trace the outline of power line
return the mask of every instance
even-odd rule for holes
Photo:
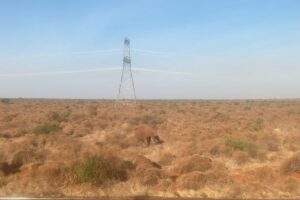
[[[107,50],[100,50],[82,51],[66,52],[51,54],[42,54],[30,55],[18,56],[14,56],[0,57],[0,60],[5,60],[24,59],[33,58],[52,57],[58,57],[72,55],[92,55],[90,54],[102,55],[106,56],[107,55],[118,55],[122,53],[122,49],[109,49]],[[167,52],[150,50],[134,49],[132,51],[137,54],[140,55],[147,56],[166,57],[180,56],[183,57],[191,57],[196,55],[194,55],[185,54],[174,52]]]
[[[196,55],[186,54],[185,54],[177,52],[170,52],[150,50],[137,49],[133,49],[133,52],[136,53],[141,54],[139,55],[144,55],[161,56],[175,56],[192,57]]]
[[[70,74],[86,73],[95,72],[102,72],[117,71],[121,70],[121,68],[115,67],[111,67],[109,68],[97,68],[81,70],[70,70],[58,71],[40,72],[36,72],[18,73],[4,74],[0,74],[0,77],[18,77],[35,76],[44,76],[53,75]]]
[[[195,76],[199,76],[202,74],[198,73],[190,72],[179,71],[163,70],[158,70],[147,68],[133,68],[133,71],[148,72],[154,73],[167,74],[180,75]]]
[[[35,76],[40,76],[55,75],[68,74],[72,74],[96,72],[105,72],[116,71],[120,71],[123,69],[119,67],[108,67],[106,68],[95,68],[80,70],[68,70],[58,71],[38,72],[32,72],[20,73],[0,74],[0,77],[16,77]],[[132,68],[130,69],[134,72],[143,72],[156,73],[165,74],[180,75],[195,76],[199,76],[202,74],[198,73],[182,71],[162,70],[157,70],[149,68],[145,68],[135,67],[137,68]]]
[[[57,57],[71,55],[89,55],[93,54],[100,55],[116,55],[121,54],[122,51],[119,49],[112,49],[108,50],[101,50],[87,51],[69,52],[60,53],[52,54],[40,54],[34,55],[20,56],[16,56],[0,57],[0,60],[20,59],[45,57]]]

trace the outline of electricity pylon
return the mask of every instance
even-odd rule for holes
[[[136,106],[136,96],[134,83],[131,69],[131,65],[130,48],[130,42],[128,38],[125,38],[124,42],[123,59],[123,67],[122,72],[117,101],[122,104],[125,105]]]

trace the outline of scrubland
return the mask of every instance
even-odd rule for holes
[[[0,104],[0,196],[47,196],[51,197],[70,196],[133,196],[138,195],[176,197],[229,198],[300,198],[300,100],[256,100],[208,101],[204,100],[194,101],[137,101],[137,108],[116,105],[114,101],[99,100],[49,100],[1,99]],[[133,129],[143,125],[151,127],[165,143],[146,145],[136,140]]]

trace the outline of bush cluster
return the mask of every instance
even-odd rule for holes
[[[119,169],[117,166],[119,165],[114,165],[114,162],[110,162],[110,161],[101,156],[91,156],[80,162],[75,165],[74,170],[75,176],[78,182],[82,183],[84,182],[88,182],[93,183],[99,185],[106,183],[110,181],[122,181],[126,180],[126,173],[123,169]]]
[[[39,134],[47,134],[59,131],[61,130],[61,127],[59,125],[55,124],[52,124],[46,123],[38,126],[34,129],[34,133]]]
[[[1,103],[8,104],[12,101],[9,99],[4,98],[6,99],[1,99],[1,101],[0,99]]]
[[[250,130],[258,132],[259,131],[263,130],[264,128],[264,120],[262,118],[258,118],[254,120],[249,123],[248,126],[250,129]]]
[[[246,140],[236,139],[228,139],[226,142],[226,146],[227,146],[233,149],[233,150],[246,151],[252,156],[255,156],[257,152],[257,148],[255,144],[251,142]]]

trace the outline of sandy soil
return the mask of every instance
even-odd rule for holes
[[[300,198],[300,100],[228,101],[139,101],[136,109],[129,107],[115,106],[114,101],[70,100],[25,100],[21,99],[7,100],[1,99],[0,104],[0,196],[53,196],[57,197],[70,196],[130,196],[137,195],[172,197],[233,198]],[[107,178],[105,182],[99,184],[84,178],[80,179],[76,170],[80,163],[94,156],[102,156],[114,170],[122,172],[122,177]],[[165,143],[146,145],[137,139],[133,130],[142,126],[151,127]]]

